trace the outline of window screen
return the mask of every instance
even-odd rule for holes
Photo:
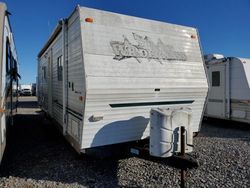
[[[58,81],[62,81],[62,77],[63,75],[62,76],[63,72],[62,57],[63,56],[59,56],[57,59],[57,75]]]
[[[220,71],[215,71],[213,72],[212,73],[212,86],[218,86],[216,87],[220,86]]]

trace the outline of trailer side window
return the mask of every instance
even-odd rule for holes
[[[6,47],[6,73],[8,73],[10,71],[11,67],[11,55],[12,57],[10,46],[9,41],[7,38]]]
[[[18,74],[17,63],[16,59],[13,58],[13,60],[12,64],[13,62],[12,66],[14,79],[17,80],[18,78]]]
[[[43,73],[43,77],[44,81],[48,80],[45,78],[47,78],[46,67],[44,66],[42,67]]]
[[[62,57],[63,56],[59,56],[57,59],[57,75],[58,81],[62,81],[62,77],[63,75],[62,76],[63,72]]]
[[[212,86],[216,86],[216,87],[220,86],[220,71],[215,71],[213,72],[212,73]]]

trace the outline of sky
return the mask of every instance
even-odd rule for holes
[[[68,17],[77,5],[100,9],[144,18],[193,27],[197,28],[200,36],[203,54],[218,53],[227,56],[232,56],[250,58],[250,0],[0,0],[7,4],[8,10],[12,14],[10,18],[18,55],[21,77],[20,83],[35,83],[37,74],[37,55],[46,42],[51,33],[60,19]]]

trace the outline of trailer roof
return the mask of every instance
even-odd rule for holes
[[[237,59],[238,60],[243,63],[245,63],[250,62],[250,59],[246,58],[232,57],[223,57],[225,58],[215,59],[210,59],[206,60],[205,58],[205,63],[208,65],[222,64],[227,62],[227,60]]]

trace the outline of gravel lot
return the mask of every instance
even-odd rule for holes
[[[20,104],[19,113],[15,119],[15,125],[9,130],[8,137],[8,145],[0,169],[0,187],[25,187],[29,188],[34,187],[137,187],[179,187],[179,171],[171,167],[168,160],[164,160],[134,157],[122,155],[106,159],[100,159],[84,155],[80,157],[64,139],[51,123],[49,120],[46,120],[36,105],[35,97],[22,97]],[[194,139],[195,150],[192,154],[200,163],[200,168],[188,170],[188,187],[250,187],[250,129],[245,127],[250,125],[218,121],[207,121],[203,123],[200,135]]]

